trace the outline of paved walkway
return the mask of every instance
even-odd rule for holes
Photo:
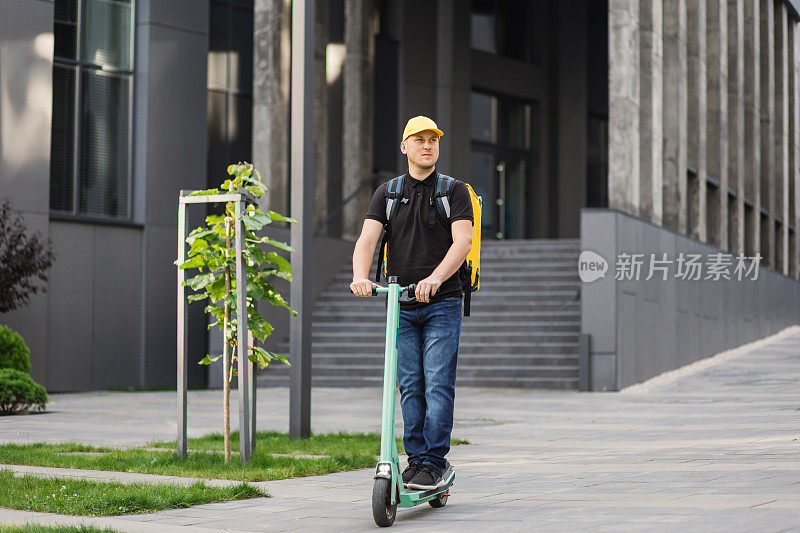
[[[684,531],[767,532],[800,531],[800,328],[794,328],[748,347],[619,393],[579,393],[484,389],[458,389],[454,436],[468,439],[473,445],[453,447],[449,457],[458,475],[446,508],[435,510],[427,506],[399,510],[394,529],[422,531]],[[122,531],[363,531],[376,529],[370,515],[371,469],[325,476],[258,483],[273,497],[199,506],[144,515],[90,519],[0,509],[0,523],[89,523]],[[130,445],[175,437],[174,393],[153,392],[53,395],[48,415],[0,418],[0,440],[17,442],[74,440],[94,444]],[[379,391],[374,389],[323,389],[313,392],[314,431],[337,430],[379,430]],[[190,436],[219,430],[219,392],[190,392]],[[287,390],[259,390],[259,429],[286,429]],[[83,472],[83,476],[126,476],[118,474]]]

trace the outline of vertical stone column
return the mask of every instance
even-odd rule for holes
[[[288,153],[289,149],[289,92],[290,70],[290,4],[283,0],[254,0],[254,46],[252,152],[253,162],[260,170],[264,181],[269,189],[265,203],[268,208],[283,213],[288,213],[289,171]]]
[[[687,2],[687,25],[688,107],[688,143],[687,156],[688,164],[695,168],[697,175],[691,184],[690,199],[691,223],[688,228],[690,235],[704,242],[707,238],[706,223],[706,144],[707,140],[706,129],[707,100],[706,85],[706,8],[705,0]]]
[[[373,151],[372,132],[372,79],[374,55],[373,26],[373,2],[369,0],[345,0],[345,39],[346,55],[344,65],[343,159],[343,198],[347,198],[356,191],[363,181],[371,176],[373,171],[372,158]],[[370,191],[367,186],[358,194],[356,198],[345,206],[343,220],[343,238],[350,239],[357,238],[370,200]]]
[[[580,229],[580,206],[584,205],[586,196],[587,120],[587,29],[588,19],[586,2],[582,0],[560,0],[554,10],[558,21],[553,28],[557,35],[554,40],[553,60],[555,64],[554,82],[558,88],[558,97],[554,99],[554,110],[558,118],[558,128],[554,133],[559,149],[552,162],[559,179],[554,185],[556,189],[557,204],[550,204],[556,211],[553,219],[557,221],[555,228],[561,237],[578,236]],[[652,203],[652,190],[640,186],[641,195]],[[660,117],[660,99],[655,116]],[[660,69],[657,78],[660,96]],[[660,141],[660,122],[658,136]],[[661,155],[659,149],[658,162]]]
[[[765,208],[768,214],[765,221],[767,228],[761,228],[761,246],[760,250],[766,264],[774,267],[776,258],[775,250],[774,203],[775,149],[774,138],[775,86],[774,51],[774,0],[760,0],[759,18],[760,22],[760,94],[761,160],[760,176],[761,184],[761,205],[756,208]]]
[[[760,12],[759,3],[754,1],[746,1],[744,13],[744,111],[745,197],[752,203],[751,222],[746,225],[747,234],[745,241],[750,245],[746,252],[749,256],[760,252],[760,218],[761,192],[760,188],[761,150],[760,107],[761,103],[760,88]]]
[[[728,191],[729,187],[728,170],[728,109],[727,78],[728,74],[727,45],[727,0],[707,0],[707,100],[707,173],[718,180],[719,188],[712,207],[717,213],[716,221],[708,221],[709,224],[716,224],[714,231],[708,230],[714,236],[713,243],[723,249],[728,249]]]
[[[328,14],[329,2],[325,1],[317,1],[315,8],[314,72],[314,107],[313,111],[314,119],[314,228],[327,217],[329,210],[328,184],[329,178],[329,95],[327,77]]]
[[[728,72],[728,162],[728,176],[730,188],[736,192],[735,205],[729,206],[729,250],[735,253],[744,253],[744,208],[745,190],[744,186],[745,172],[744,111],[745,104],[744,77],[744,4],[746,0],[727,0],[728,4],[727,18]]]
[[[775,20],[775,135],[775,154],[774,211],[770,213],[775,218],[780,217],[781,222],[780,233],[775,235],[775,265],[783,274],[788,274],[788,230],[789,226],[788,205],[788,187],[789,165],[788,142],[789,138],[788,125],[789,114],[788,109],[788,12],[784,2],[777,2],[775,6],[774,14]]]
[[[639,215],[639,184],[640,162],[639,113],[640,109],[639,64],[638,60],[639,48],[639,0],[609,0],[608,30],[609,34],[609,142],[608,152],[609,162],[608,174],[609,206],[637,216]]]
[[[790,161],[789,174],[790,192],[789,196],[790,206],[790,219],[794,227],[794,235],[789,244],[790,252],[790,276],[796,278],[800,277],[800,92],[800,26],[792,19],[789,23],[790,47],[790,88],[789,92],[790,98]]]
[[[687,39],[686,0],[665,0],[663,7],[663,105],[663,117],[663,225],[682,233],[687,233]]]
[[[443,131],[453,135],[454,114],[453,89],[454,68],[455,12],[454,0],[437,0],[436,7],[436,73],[436,118],[437,124]],[[448,139],[440,148],[438,168],[452,172],[454,159],[454,143]]]
[[[659,225],[662,223],[662,197],[663,175],[662,157],[663,151],[663,39],[662,6],[660,0],[639,0],[639,24],[640,46],[639,67],[640,101],[639,127],[640,157],[639,215]]]

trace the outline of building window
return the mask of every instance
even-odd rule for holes
[[[50,209],[56,213],[97,218],[130,219],[131,133],[131,100],[133,77],[133,0],[55,0],[54,20],[53,113],[52,123]]]
[[[529,229],[527,207],[529,192],[535,184],[535,155],[532,125],[536,123],[537,107],[535,102],[526,102],[506,96],[472,92],[470,112],[471,128],[470,183],[478,195],[483,197],[482,233],[488,238],[509,239],[522,239],[533,233]]]
[[[536,27],[535,20],[537,3],[517,0],[473,0],[471,18],[471,45],[473,49],[528,62],[534,62],[534,32],[530,30]]]
[[[252,148],[253,11],[253,0],[213,0],[210,4],[207,103],[208,114],[207,123],[208,142],[207,177],[209,187],[216,187],[227,177],[225,169],[230,162],[251,160]]]

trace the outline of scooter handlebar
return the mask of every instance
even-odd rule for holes
[[[413,283],[401,289],[404,293],[405,291],[409,299],[413,299],[416,288],[416,284]],[[372,296],[378,296],[380,286],[373,284],[371,288],[371,292]],[[387,292],[385,288],[381,292]],[[353,293],[352,288],[349,292]]]

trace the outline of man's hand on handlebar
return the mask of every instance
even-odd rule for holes
[[[437,277],[431,275],[417,283],[415,293],[417,301],[425,303],[429,302],[431,297],[438,291],[443,281]]]
[[[376,284],[369,279],[361,279],[359,280],[354,280],[350,285],[351,292],[357,296],[362,297],[367,297],[373,295],[372,288],[374,286],[381,286]]]

